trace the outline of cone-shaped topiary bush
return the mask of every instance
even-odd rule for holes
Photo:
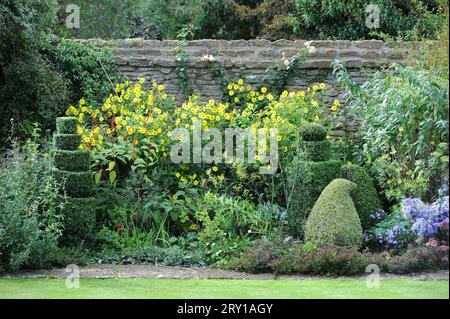
[[[93,191],[93,180],[92,175],[89,169],[90,165],[90,153],[85,150],[79,149],[81,141],[81,136],[76,133],[77,119],[73,117],[61,117],[56,119],[57,132],[53,135],[53,148],[52,152],[53,174],[60,181],[63,186],[62,190],[65,196],[63,208],[64,222],[64,233],[62,237],[62,243],[70,245],[77,245],[84,240],[88,239],[92,236],[95,224],[95,211],[94,200],[91,196]]]
[[[344,179],[335,179],[325,188],[315,204],[305,225],[305,239],[308,241],[320,246],[358,246],[362,243],[363,234],[361,224],[354,204],[351,197],[350,193],[357,188],[357,184]]]
[[[382,208],[382,206],[376,190],[371,178],[365,169],[357,165],[349,164],[351,165],[343,165],[340,172],[340,177],[356,183],[357,187],[351,194],[352,198],[360,219],[363,230],[367,230],[373,225],[374,219],[370,217],[377,211]]]
[[[288,226],[290,234],[297,237],[302,237],[304,225],[315,203],[322,191],[337,175],[342,165],[341,161],[331,159],[332,155],[330,141],[326,140],[327,130],[319,124],[308,124],[300,129],[301,134],[300,153],[292,162],[288,167],[288,190],[289,194],[288,201]]]

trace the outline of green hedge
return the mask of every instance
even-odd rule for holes
[[[300,135],[303,141],[321,141],[325,140],[327,134],[327,130],[321,125],[316,123],[307,123],[301,127],[300,131]]]
[[[76,134],[77,132],[77,118],[73,117],[58,117],[56,120],[56,128],[58,133],[61,134]]]
[[[83,240],[85,242],[94,238],[96,221],[94,198],[89,197],[85,198],[65,198],[62,210],[64,218],[63,225],[64,223],[64,229],[61,241],[62,245],[69,245],[78,246]]]
[[[53,172],[56,179],[63,182],[64,190],[67,196],[79,198],[84,197],[88,197],[92,194],[93,184],[93,180],[92,175],[90,171],[80,172],[63,171],[63,170],[54,169]]]
[[[332,156],[331,142],[326,140],[324,141],[302,141],[300,144],[302,152],[302,156],[305,161],[312,161],[316,162],[329,160]]]
[[[314,206],[309,217],[305,225],[305,240],[314,244],[321,246],[358,246],[362,243],[363,233],[360,221],[354,204],[349,194],[357,188],[357,184],[344,179],[335,179],[324,189]]]
[[[54,149],[65,150],[74,150],[78,149],[81,143],[81,135],[75,134],[54,134],[53,139],[53,143]]]
[[[289,233],[294,236],[302,237],[304,225],[316,201],[319,197],[322,191],[331,181],[335,179],[339,172],[342,165],[341,161],[335,160],[316,162],[308,162],[295,159],[288,168],[288,188],[289,192],[288,215],[288,223]]]
[[[60,170],[69,171],[74,171],[78,172],[85,171],[90,169],[90,152],[87,150],[79,149],[74,151],[68,150],[53,150],[52,153],[53,163],[54,167]]]
[[[366,230],[373,226],[373,220],[370,216],[378,210],[382,208],[382,206],[376,190],[371,178],[365,169],[357,165],[343,165],[339,176],[355,183],[357,187],[351,194],[354,203],[360,219],[363,229]]]

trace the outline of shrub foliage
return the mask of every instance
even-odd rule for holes
[[[335,179],[325,188],[315,204],[309,216],[305,225],[305,240],[321,246],[358,246],[361,244],[363,235],[360,221],[355,207],[351,198],[350,193],[357,188],[357,184],[344,179]]]

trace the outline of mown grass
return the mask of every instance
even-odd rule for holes
[[[368,289],[364,280],[356,279],[328,279],[306,280],[193,280],[129,279],[80,279],[80,288],[70,289],[66,288],[65,280],[59,279],[0,279],[0,298],[90,298],[170,298],[181,299],[198,298],[202,299],[211,298],[345,298],[449,298],[449,281],[425,281],[394,279],[382,280],[379,288]]]

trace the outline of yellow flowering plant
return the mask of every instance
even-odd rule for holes
[[[226,98],[228,102],[236,108],[245,109],[248,114],[254,113],[266,107],[274,100],[274,96],[267,87],[262,87],[259,89],[254,89],[252,85],[245,83],[243,79],[239,79],[238,81],[228,83],[226,90]]]
[[[170,162],[170,150],[172,145],[179,140],[171,135],[174,128],[192,129],[198,123],[203,131],[212,128],[238,128],[255,130],[277,128],[279,133],[277,137],[281,165],[289,158],[298,137],[298,131],[303,121],[322,121],[329,112],[322,97],[325,85],[319,84],[304,91],[292,92],[284,91],[279,97],[275,97],[266,87],[256,90],[242,80],[228,84],[228,96],[239,98],[222,102],[214,100],[202,101],[199,96],[193,95],[180,106],[176,106],[174,97],[166,95],[164,86],[152,81],[145,90],[146,80],[142,79],[137,83],[126,82],[116,85],[115,92],[106,98],[103,104],[96,108],[81,99],[76,107],[70,105],[66,114],[78,117],[78,133],[82,135],[82,147],[92,151],[97,169],[96,180],[108,179],[112,184],[120,177],[126,176],[129,169],[136,169],[142,172],[146,182],[159,177],[151,176],[156,166],[165,167],[166,176],[172,176],[172,180],[182,187],[203,188],[215,188],[229,191],[236,190],[236,182],[243,182],[247,178],[254,179],[260,163],[239,165],[219,164],[186,164],[176,165]],[[253,187],[250,180],[245,188],[238,187],[239,193],[249,194],[248,187]],[[265,183],[265,177],[259,177],[258,184]],[[236,174],[238,165],[240,173]]]
[[[166,94],[163,86],[153,81],[149,90],[144,90],[142,86],[143,82],[141,79],[140,83],[133,84],[128,81],[122,84],[116,84],[115,94],[111,94],[98,109],[90,105],[85,105],[85,101],[81,99],[77,108],[71,105],[66,114],[78,117],[78,133],[82,135],[82,147],[93,151],[94,157],[99,170],[96,176],[97,182],[107,172],[111,183],[115,181],[118,172],[122,168],[125,172],[132,165],[137,168],[146,171],[156,163],[165,159],[169,150],[170,138],[164,133],[172,127],[171,115],[176,107],[174,99]]]

